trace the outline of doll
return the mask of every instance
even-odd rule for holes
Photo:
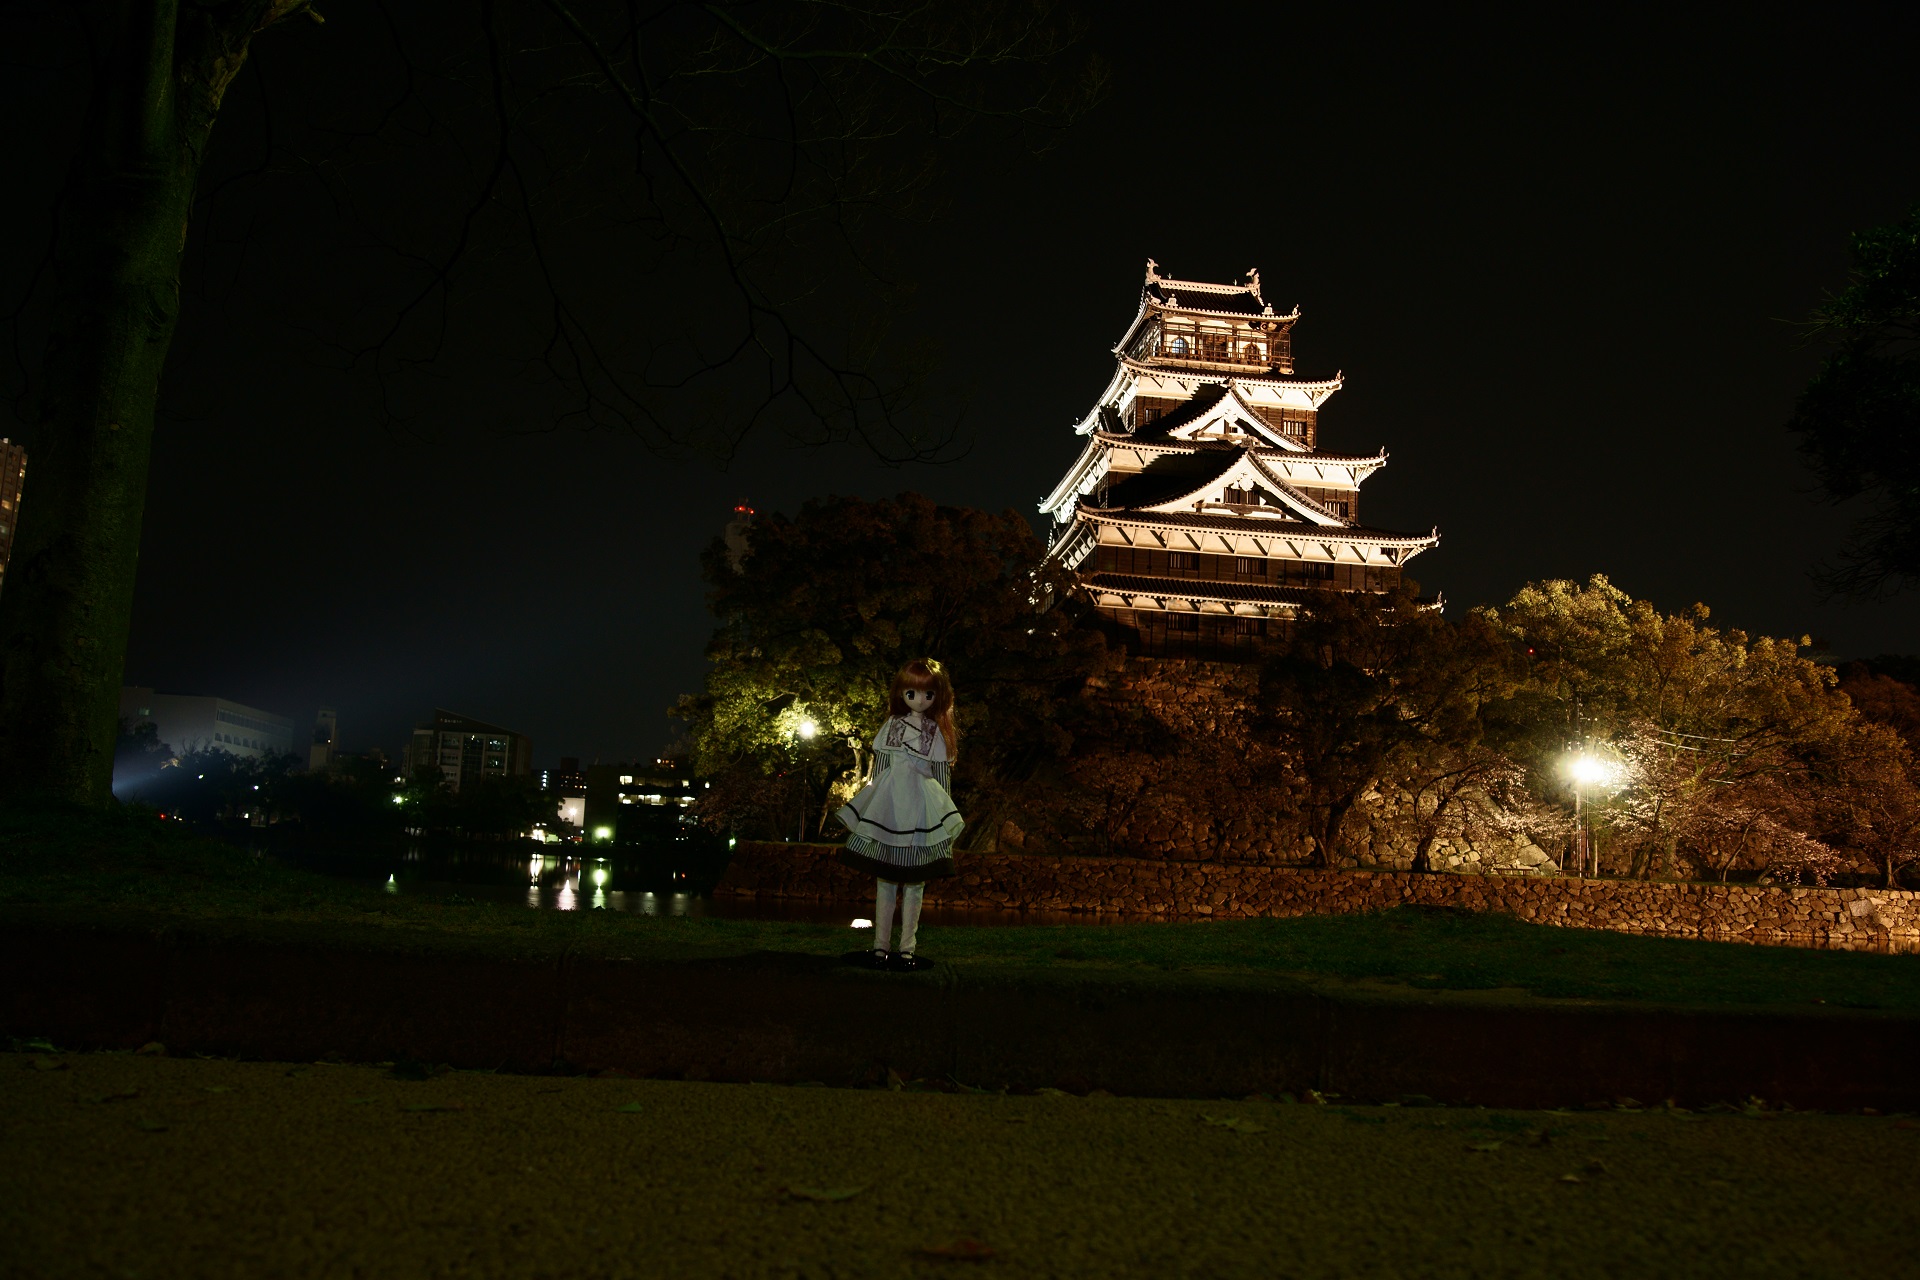
[[[889,717],[874,738],[875,765],[871,781],[835,815],[851,834],[840,854],[842,863],[877,877],[873,950],[857,957],[868,966],[908,972],[929,967],[931,962],[915,955],[917,927],[926,880],[954,875],[952,847],[964,824],[950,797],[950,768],[956,754],[957,738],[952,717],[953,693],[949,678],[937,660],[909,661],[895,676],[890,690]],[[900,915],[899,946],[891,947],[892,919],[897,902]]]

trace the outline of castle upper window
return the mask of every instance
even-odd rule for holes
[[[1175,336],[1170,343],[1170,353],[1175,356],[1184,356],[1188,351],[1187,339],[1183,336]]]

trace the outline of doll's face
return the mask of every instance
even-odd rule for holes
[[[908,687],[902,691],[902,698],[911,713],[929,714],[936,702],[937,690]]]

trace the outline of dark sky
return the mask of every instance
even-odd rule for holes
[[[1789,325],[1846,278],[1846,237],[1920,201],[1907,17],[1895,6],[1572,14],[1463,18],[1404,9],[1188,3],[1122,21],[1105,5],[1094,40],[1116,71],[1112,98],[1043,158],[979,135],[951,155],[944,215],[900,242],[921,291],[906,324],[944,349],[948,378],[970,390],[964,458],[939,467],[884,468],[851,447],[797,450],[775,434],[756,438],[730,467],[662,461],[628,436],[536,431],[552,408],[538,387],[502,387],[485,360],[454,361],[413,433],[384,422],[310,338],[302,306],[335,286],[327,263],[296,248],[324,209],[295,181],[249,205],[250,255],[188,297],[154,459],[128,680],[176,692],[217,693],[301,718],[335,704],[348,748],[393,747],[437,705],[530,733],[538,760],[648,756],[672,736],[666,706],[700,682],[707,623],[695,558],[737,499],[789,511],[811,495],[919,491],[945,502],[1032,510],[1077,450],[1068,425],[1102,388],[1149,255],[1178,277],[1226,280],[1258,266],[1270,301],[1304,308],[1294,347],[1302,376],[1346,375],[1322,416],[1322,447],[1394,455],[1363,495],[1368,524],[1443,532],[1412,574],[1456,608],[1504,600],[1527,580],[1599,573],[1668,609],[1703,600],[1724,625],[1825,638],[1841,656],[1920,651],[1917,602],[1822,603],[1807,571],[1837,548],[1853,514],[1820,501],[1781,424],[1816,361]],[[327,27],[268,37],[255,51],[280,120],[364,89],[353,74],[315,71],[375,38],[362,5],[334,3]],[[216,161],[240,169],[262,135],[257,95],[235,93],[215,137]],[[17,290],[40,212],[22,203],[6,280]],[[483,297],[465,300],[473,326],[510,328]],[[57,129],[31,161],[43,179],[60,146]],[[15,120],[35,82],[22,74],[7,95]]]

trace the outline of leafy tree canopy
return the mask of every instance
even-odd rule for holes
[[[890,680],[905,661],[932,656],[947,665],[956,689],[956,719],[961,731],[959,785],[981,791],[1029,777],[1040,760],[1063,753],[1072,742],[1061,701],[1105,662],[1105,644],[1097,633],[1076,627],[1074,608],[1040,611],[1039,602],[1064,588],[1042,564],[1045,549],[1022,514],[946,506],[909,492],[891,500],[833,498],[808,502],[796,516],[768,515],[754,524],[738,567],[720,539],[702,557],[717,623],[704,693],[681,701],[674,713],[689,724],[696,767],[721,777],[741,769],[753,774],[866,767],[866,744],[884,719]]]

